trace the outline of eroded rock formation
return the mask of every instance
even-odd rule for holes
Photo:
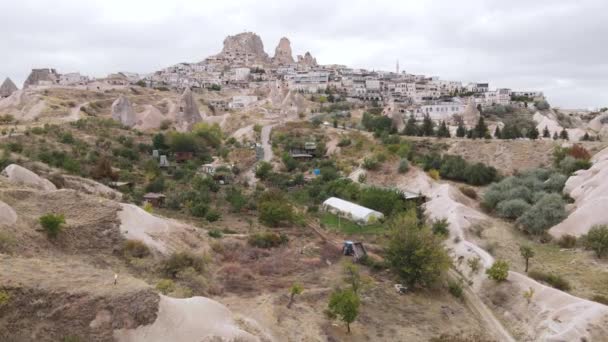
[[[191,89],[187,88],[182,95],[180,101],[180,109],[177,115],[177,121],[176,125],[180,130],[185,131],[191,130],[193,126],[197,123],[202,121],[202,117],[195,100]]]
[[[0,98],[8,97],[13,93],[18,90],[17,86],[15,85],[11,79],[7,77],[0,87]]]
[[[120,96],[112,105],[112,118],[117,121],[121,122],[124,125],[128,127],[133,127],[136,123],[136,116],[132,106],[129,100],[125,96]]]
[[[280,40],[275,50],[275,54],[272,60],[273,63],[279,65],[284,65],[293,64],[294,60],[292,55],[292,51],[289,39],[283,36]]]

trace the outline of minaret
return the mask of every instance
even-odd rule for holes
[[[396,63],[396,73],[399,74],[399,60],[397,60]]]

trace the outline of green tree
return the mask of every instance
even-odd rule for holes
[[[601,225],[599,226],[595,226],[590,229],[584,240],[585,247],[590,249],[594,251],[598,258],[602,258],[608,251],[608,225]]]
[[[545,128],[543,130],[543,138],[550,138],[551,136],[547,126],[545,126]]]
[[[415,118],[413,114],[412,114],[408,120],[404,129],[404,134],[408,136],[415,136],[419,135],[419,128]]]
[[[419,135],[426,136],[434,136],[434,124],[429,115],[427,113],[424,117],[421,129],[420,130]]]
[[[566,129],[564,127],[560,133],[560,134],[559,138],[563,140],[569,140],[569,135]]]
[[[558,140],[559,138],[559,136],[557,132],[554,132],[552,139],[554,140]]]
[[[500,260],[496,260],[491,267],[486,270],[486,273],[490,279],[492,279],[498,282],[501,282],[507,279],[509,270],[509,265],[506,261]]]
[[[534,257],[535,253],[531,246],[525,245],[521,245],[520,248],[520,253],[523,258],[524,258],[525,262],[525,270],[526,274],[528,272],[529,264],[529,259]]]
[[[53,239],[57,237],[59,233],[63,230],[63,226],[66,222],[63,214],[57,214],[49,213],[44,215],[39,218],[39,222],[43,228],[49,238]]]
[[[528,210],[517,220],[517,224],[523,227],[524,230],[531,234],[540,235],[544,233],[549,228],[566,218],[565,206],[565,202],[559,194],[554,193],[550,194],[547,194],[542,197]]]
[[[539,139],[538,138],[540,134],[537,128],[535,127],[534,127],[527,132],[527,137],[533,140]]]
[[[290,298],[288,303],[287,308],[291,308],[292,305],[295,299],[295,296],[301,294],[303,291],[303,287],[301,284],[297,283],[296,283],[291,286],[289,291],[290,293]]]
[[[451,260],[442,242],[442,238],[433,234],[430,228],[425,225],[421,227],[416,216],[415,210],[411,210],[406,213],[398,216],[389,223],[390,230],[388,245],[386,249],[386,259],[391,268],[405,283],[411,287],[419,286],[424,287],[428,287],[436,284],[445,275],[451,264]]]
[[[494,133],[494,137],[497,139],[502,139],[502,135],[501,133],[500,126],[497,125]]]
[[[157,133],[159,134],[154,135],[152,140],[153,146],[155,149],[160,150],[164,150],[168,148],[167,144],[166,146],[165,135],[161,133]]]
[[[461,119],[458,124],[458,126],[456,132],[456,136],[460,138],[466,137],[467,131]]]
[[[198,148],[198,145],[193,135],[188,133],[172,132],[169,137],[169,146],[172,152],[196,152]]]
[[[442,121],[437,131],[437,137],[444,137],[448,138],[451,137],[450,133],[445,121]]]
[[[482,138],[486,137],[488,134],[488,128],[483,117],[484,116],[480,116],[478,122],[474,128],[473,137]]]
[[[361,278],[358,266],[349,261],[344,263],[344,272],[345,276],[344,279],[347,283],[351,285],[353,292],[358,293],[361,286]]]
[[[357,294],[351,289],[337,289],[331,294],[328,306],[328,310],[332,317],[337,317],[341,320],[346,323],[348,333],[351,333],[350,325],[357,317],[359,313],[360,300]]]
[[[272,171],[272,165],[269,163],[265,161],[261,161],[257,166],[256,168],[255,175],[258,179],[262,180],[266,180]]]

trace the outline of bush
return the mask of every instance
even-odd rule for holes
[[[65,223],[65,218],[63,214],[54,214],[50,213],[39,217],[39,221],[44,230],[49,238],[56,238],[57,236],[62,230]]]
[[[601,295],[594,295],[591,299],[596,302],[606,305],[608,305],[608,297]]]
[[[558,241],[558,245],[562,248],[574,248],[576,245],[577,239],[576,237],[572,235],[567,234],[562,236],[561,236],[559,240]]]
[[[137,258],[143,258],[150,255],[150,251],[147,245],[141,241],[137,240],[125,240],[123,247],[123,251],[126,256]]]
[[[598,258],[602,258],[608,251],[608,225],[599,225],[591,228],[587,234],[584,239],[584,244],[586,248],[593,250],[596,254]]]
[[[507,279],[509,270],[509,265],[506,261],[500,260],[496,260],[491,267],[486,270],[486,274],[488,275],[488,278],[492,279],[498,282],[501,282]]]
[[[294,210],[286,197],[280,191],[270,191],[263,194],[258,202],[259,219],[261,223],[271,227],[277,227],[282,224],[289,223],[293,223],[295,216]]]
[[[190,214],[193,216],[197,217],[201,217],[201,218],[206,216],[209,208],[207,204],[205,203],[200,202],[195,204],[190,208]]]
[[[463,288],[460,282],[449,280],[448,283],[448,287],[450,294],[459,299],[462,299],[464,294],[463,289]]]
[[[464,195],[472,199],[476,199],[478,198],[477,193],[473,188],[464,186],[460,186],[459,189]]]
[[[213,229],[207,232],[210,237],[218,239],[223,237],[223,235],[222,231],[215,229]]]
[[[221,218],[221,214],[218,211],[214,210],[209,210],[206,215],[205,217],[207,221],[211,222],[215,222],[219,220]]]
[[[547,229],[560,222],[566,218],[565,204],[560,195],[556,194],[546,194],[517,220],[517,224],[523,227],[526,232],[536,235],[542,235]]]
[[[401,173],[407,173],[409,170],[409,162],[407,159],[403,158],[402,160],[401,158],[398,168],[398,172]]]
[[[449,235],[449,223],[447,219],[443,218],[444,219],[437,220],[433,220],[431,227],[433,234],[438,235],[444,237],[448,237]]]
[[[563,291],[567,291],[571,290],[571,286],[569,282],[560,276],[559,275],[547,273],[539,271],[533,270],[528,273],[528,276],[536,280],[547,284],[552,287]]]
[[[439,180],[440,178],[439,171],[436,170],[436,169],[432,169],[428,171],[428,176],[434,180]]]
[[[163,294],[166,295],[174,291],[175,289],[175,283],[170,279],[162,279],[157,283],[156,288],[159,291]]]
[[[196,272],[201,273],[205,270],[206,262],[202,256],[195,255],[191,253],[187,252],[174,252],[170,257],[163,262],[162,267],[163,273],[167,276],[171,278],[176,278],[177,274],[182,271],[188,268],[192,268]]]
[[[1,307],[7,303],[10,299],[10,295],[7,291],[3,290],[0,290],[0,307]]]
[[[263,161],[258,164],[256,168],[255,175],[258,179],[262,180],[266,180],[271,173],[272,171],[272,165],[267,162]]]
[[[525,201],[521,199],[513,199],[511,200],[503,201],[499,203],[496,209],[499,216],[503,218],[512,219],[516,219],[523,215],[529,208],[530,210],[531,205]]]
[[[256,233],[250,236],[247,242],[252,246],[260,248],[273,248],[287,243],[288,239],[286,235],[269,232],[263,232],[259,233]]]
[[[379,161],[376,158],[370,157],[369,158],[365,158],[363,162],[362,167],[367,170],[374,170],[378,169],[379,165]]]

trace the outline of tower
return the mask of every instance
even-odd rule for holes
[[[400,70],[399,69],[399,60],[397,60],[396,63],[396,72],[398,75]]]

